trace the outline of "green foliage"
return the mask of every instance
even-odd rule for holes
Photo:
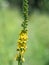
[[[49,11],[49,0],[44,0],[43,3],[43,9],[47,11]]]
[[[18,38],[18,31],[20,31],[20,25],[22,20],[21,15],[21,13],[19,16],[19,12],[16,10],[0,10],[0,65],[13,65],[13,61],[15,60],[14,57],[15,59],[16,49],[16,41]],[[19,25],[19,23],[20,23],[20,24]]]
[[[37,8],[40,10],[42,10],[49,11],[49,0],[29,0],[29,9],[31,12],[32,9]],[[21,8],[22,8],[22,6],[23,0],[6,0],[11,4],[9,5],[16,6],[16,5]],[[30,10],[30,9],[31,9],[31,10]]]

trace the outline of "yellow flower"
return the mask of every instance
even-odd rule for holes
[[[19,48],[24,47],[26,47],[26,41],[22,40],[24,41],[18,42],[18,46]]]
[[[25,62],[25,59],[24,58],[20,59],[23,61],[21,62]]]
[[[18,43],[18,48],[21,48],[21,43]]]
[[[21,56],[23,56],[25,52],[24,50],[19,52]]]
[[[22,39],[27,40],[28,36],[27,37],[27,33],[22,32],[20,35],[20,39],[22,40],[24,40]]]
[[[23,41],[23,43],[26,43],[28,41]]]
[[[21,52],[22,54],[23,55],[25,51],[24,50]]]
[[[23,41],[19,40],[18,39],[18,43],[21,43]]]

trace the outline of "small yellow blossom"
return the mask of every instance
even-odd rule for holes
[[[26,43],[26,41],[23,41],[23,43]]]
[[[20,39],[24,40],[22,39],[27,40],[28,36],[27,37],[27,33],[23,33],[23,31],[20,35]]]
[[[22,41],[20,40],[18,40],[18,43],[22,43]]]
[[[24,58],[20,59],[23,61],[21,62],[25,62],[25,59]]]

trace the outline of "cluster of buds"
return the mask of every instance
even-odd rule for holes
[[[16,60],[19,60],[19,57],[21,57],[21,60],[23,63],[24,59],[23,57],[27,47],[26,44],[28,38],[27,33],[27,31],[21,31],[20,36],[18,42],[18,49],[17,47],[18,54],[16,56]]]

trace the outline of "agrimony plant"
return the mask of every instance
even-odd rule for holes
[[[27,27],[28,23],[27,25],[28,19],[28,0],[23,0],[23,10],[24,20],[21,26],[22,26],[22,29],[19,36],[18,42],[17,51],[18,53],[16,55],[16,60],[18,61],[18,65],[22,65],[22,64],[24,61],[24,54],[26,50],[27,47],[26,43],[28,38],[27,31]]]

